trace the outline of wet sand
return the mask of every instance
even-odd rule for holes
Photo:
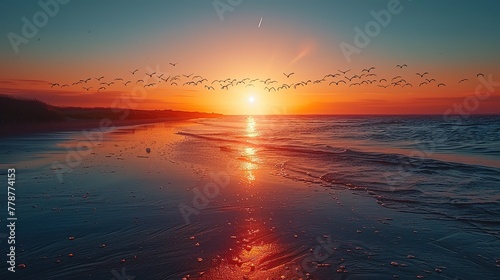
[[[0,124],[0,138],[22,136],[30,136],[36,134],[43,133],[66,132],[86,130],[108,130],[109,128],[118,127],[130,126],[154,123],[186,121],[191,119],[195,119],[195,117],[166,117],[161,118],[139,119],[109,120],[78,120],[60,121],[42,122],[24,123]]]
[[[2,142],[2,176],[8,166],[17,168],[18,264],[25,264],[26,268],[17,270],[14,278],[4,268],[0,273],[0,279],[126,279],[125,275],[139,279],[306,279],[417,279],[421,277],[428,279],[493,279],[499,270],[494,258],[498,248],[498,239],[481,236],[476,232],[411,213],[400,212],[383,207],[369,194],[333,185],[325,185],[316,178],[289,180],[279,167],[269,168],[263,163],[258,151],[248,147],[233,146],[225,149],[218,147],[201,147],[197,150],[185,145],[184,136],[175,133],[194,123],[178,122],[122,127],[106,134],[102,141],[96,141],[82,151],[81,160],[60,176],[56,176],[53,163],[67,164],[67,154],[81,146],[86,139],[80,132],[44,134],[27,138],[15,137]],[[4,229],[6,221],[2,218],[0,225]]]

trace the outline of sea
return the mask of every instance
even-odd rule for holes
[[[280,175],[291,179],[315,183],[334,188],[352,189],[373,197],[382,205],[402,211],[419,213],[438,219],[464,222],[480,231],[498,235],[500,228],[500,116],[445,117],[441,116],[357,116],[238,116],[199,121],[199,126],[193,126],[178,133],[192,139],[186,144],[199,147],[214,145],[223,151],[239,153],[237,157],[250,162],[266,163],[270,169],[275,168]],[[236,146],[251,147],[250,154],[246,151]]]

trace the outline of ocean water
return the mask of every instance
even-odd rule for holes
[[[241,160],[266,166],[278,175],[298,181],[310,182],[337,189],[351,189],[375,199],[383,206],[403,211],[423,214],[432,219],[460,221],[479,231],[499,236],[500,224],[500,116],[471,116],[467,118],[435,116],[253,116],[247,117],[235,116],[200,121],[198,126],[192,126],[178,133],[191,138],[185,145],[199,148],[205,146],[219,149]]]

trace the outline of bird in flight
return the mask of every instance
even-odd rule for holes
[[[288,78],[295,73],[293,72],[292,72],[288,74],[284,73],[283,74]]]
[[[154,72],[150,74],[148,73],[145,74],[148,75],[151,79],[153,75],[157,73],[155,72]]]
[[[105,87],[101,87],[97,90],[100,91],[101,89],[106,90],[106,88]]]
[[[151,83],[144,86],[145,87],[152,87],[156,85],[156,83]]]
[[[128,81],[124,83],[125,86],[132,81]]]
[[[351,69],[344,71],[338,69],[338,71],[345,75],[345,74],[351,70]]]
[[[437,80],[433,79],[426,79],[428,83],[430,83],[434,81],[434,82]]]
[[[215,89],[211,86],[205,85],[205,88],[207,88],[207,90],[213,90]]]
[[[428,74],[428,72],[425,72],[421,74],[417,72],[416,74],[423,78],[424,75]]]
[[[62,88],[65,87],[69,87],[69,85],[68,84],[64,84],[60,87]]]
[[[340,74],[328,74],[323,77],[324,78],[330,77],[335,78],[336,76],[340,76]]]
[[[178,64],[176,63],[169,63],[170,65],[175,66]]]
[[[99,81],[105,77],[103,76],[100,77],[96,78],[98,77],[94,78]]]
[[[483,73],[479,73],[475,76],[477,77],[481,76],[484,77],[484,74]]]
[[[443,83],[441,83],[436,86],[438,87],[443,86],[447,86]]]
[[[420,87],[423,85],[429,84],[427,82],[423,82],[419,84],[419,88]]]
[[[188,78],[192,75],[194,74],[192,73],[188,75],[182,75],[187,78]]]
[[[403,64],[401,65],[396,65],[396,67],[403,68],[403,67],[407,67],[407,64]]]
[[[469,80],[465,78],[466,79],[461,79],[458,83],[464,82]]]
[[[369,67],[371,68],[363,69],[362,72],[366,72],[364,71],[369,72],[372,70],[376,68],[374,67]]]
[[[83,87],[83,90],[84,88],[87,92],[88,91],[93,87]]]
[[[347,83],[343,80],[340,80],[336,82],[334,81],[330,82],[329,86],[330,85],[333,83],[335,83],[337,85],[342,82],[345,84]]]
[[[139,69],[137,69],[134,70],[129,72],[132,73],[134,76],[135,74],[138,70]]]
[[[59,83],[50,83],[51,87],[51,88],[55,86],[60,86]]]

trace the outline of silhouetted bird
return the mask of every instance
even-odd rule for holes
[[[337,81],[334,81],[330,82],[329,86],[330,85],[333,83],[337,85],[342,82],[345,84],[347,83],[343,80],[340,80],[336,82]]]
[[[328,74],[323,77],[324,78],[330,77],[335,78],[336,76],[340,76],[340,74]]]

